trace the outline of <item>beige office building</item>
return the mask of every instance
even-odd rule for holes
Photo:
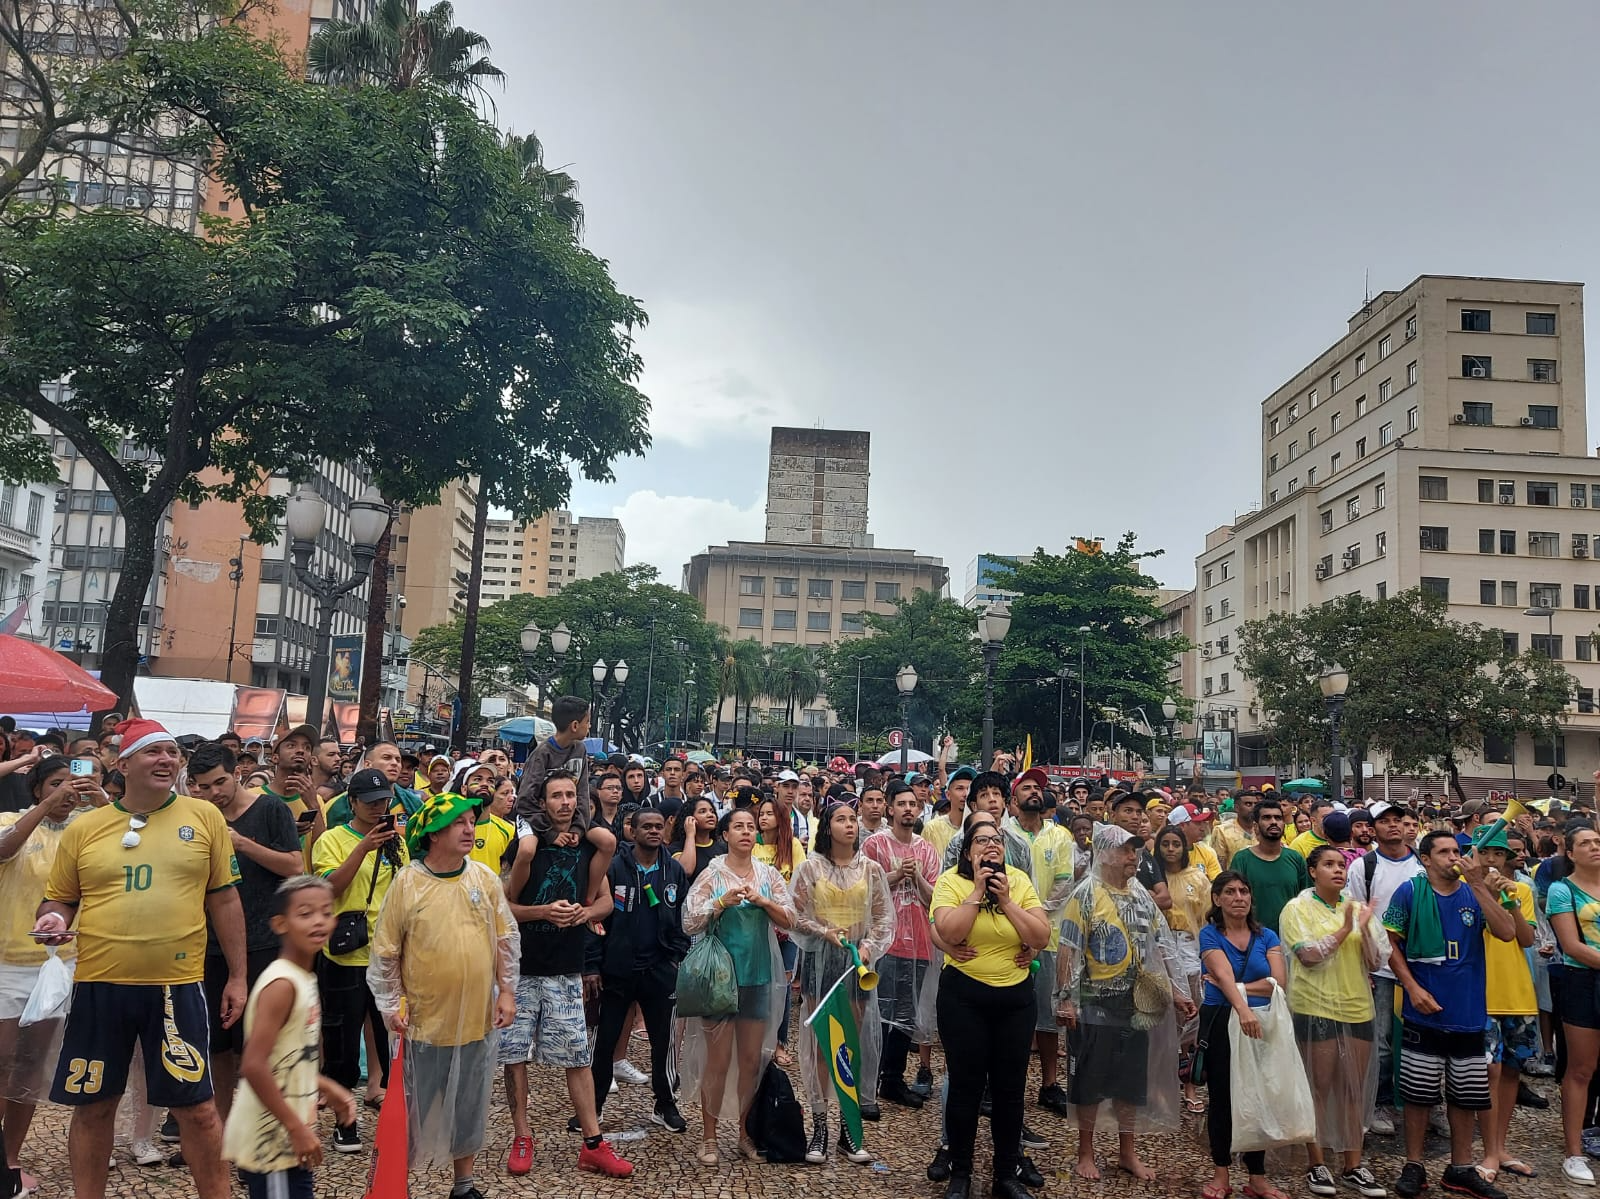
[[[1376,598],[1419,586],[1448,600],[1450,618],[1499,627],[1512,647],[1551,653],[1575,676],[1579,690],[1555,755],[1560,772],[1587,785],[1600,762],[1596,609],[1600,582],[1592,557],[1600,538],[1600,459],[1590,455],[1585,406],[1582,284],[1424,275],[1403,289],[1379,294],[1350,319],[1347,332],[1262,404],[1262,506],[1211,535],[1196,562],[1196,698],[1202,707],[1236,710],[1246,770],[1269,761],[1234,654],[1241,622],[1277,611],[1291,611],[1354,591]],[[1493,745],[1460,766],[1466,782],[1481,789],[1550,774],[1552,746],[1523,736],[1517,746]],[[1552,609],[1553,618],[1525,616],[1529,606]]]

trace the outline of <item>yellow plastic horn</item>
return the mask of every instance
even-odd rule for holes
[[[859,986],[862,991],[873,991],[879,984],[879,974],[866,966],[861,957],[858,948],[852,943],[846,942],[855,966]]]
[[[1510,798],[1505,806],[1505,818],[1508,823],[1530,814],[1531,809],[1517,798]]]

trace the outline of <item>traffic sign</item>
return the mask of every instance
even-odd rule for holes
[[[888,734],[888,744],[891,749],[899,749],[904,741],[904,734],[902,730],[898,729],[891,729]]]
[[[1547,786],[1554,791],[1559,791],[1565,789],[1567,782],[1561,774],[1557,772],[1547,777]]]

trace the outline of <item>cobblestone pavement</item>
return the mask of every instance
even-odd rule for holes
[[[510,1133],[503,1091],[497,1084],[488,1147],[479,1160],[477,1183],[489,1199],[517,1196],[604,1199],[615,1196],[688,1199],[786,1199],[908,1196],[941,1197],[944,1186],[928,1182],[923,1172],[936,1144],[939,1114],[932,1105],[917,1113],[885,1104],[882,1123],[867,1125],[867,1145],[879,1158],[872,1166],[857,1166],[837,1157],[827,1166],[763,1165],[729,1161],[731,1144],[723,1144],[724,1164],[709,1168],[698,1164],[698,1114],[686,1111],[690,1131],[678,1136],[646,1123],[651,1100],[648,1086],[625,1086],[608,1101],[605,1124],[619,1152],[638,1166],[633,1180],[610,1180],[576,1170],[577,1138],[564,1130],[569,1110],[560,1071],[531,1068],[535,1131],[544,1122],[532,1175],[512,1179],[503,1171]],[[1158,1174],[1157,1182],[1143,1185],[1109,1168],[1110,1141],[1102,1137],[1101,1161],[1108,1177],[1103,1184],[1088,1184],[1070,1176],[1077,1136],[1068,1121],[1031,1105],[1038,1086],[1034,1077],[1025,1122],[1050,1140],[1050,1147],[1030,1154],[1047,1180],[1042,1195],[1121,1196],[1197,1196],[1210,1171],[1203,1140],[1203,1117],[1188,1116],[1182,1133],[1144,1138],[1140,1150]],[[1519,1109],[1512,1128],[1511,1146],[1539,1171],[1540,1178],[1525,1181],[1501,1174],[1500,1185],[1515,1199],[1570,1195],[1577,1199],[1594,1199],[1596,1190],[1569,1186],[1562,1180],[1558,1098],[1550,1080],[1535,1080],[1535,1088],[1551,1100],[1550,1111]],[[66,1146],[67,1111],[58,1107],[41,1108],[25,1153],[25,1165],[40,1177],[42,1199],[71,1195]],[[120,1142],[107,1194],[142,1199],[173,1199],[194,1194],[192,1180],[184,1169],[135,1166]],[[368,1157],[330,1152],[317,1180],[317,1194],[332,1199],[362,1199]],[[1397,1139],[1370,1137],[1370,1163],[1382,1182],[1391,1187],[1402,1162]],[[445,1199],[450,1190],[447,1171],[412,1175],[411,1195],[419,1199]],[[1428,1143],[1429,1194],[1440,1195],[1437,1176],[1446,1163],[1446,1143],[1430,1136]],[[1305,1196],[1303,1165],[1273,1169],[1276,1182],[1291,1196]],[[974,1194],[988,1194],[987,1124],[981,1124]],[[370,1137],[377,1115],[363,1108],[363,1136]],[[647,1064],[642,1044],[635,1042],[634,1060]],[[643,1134],[640,1140],[623,1140],[631,1131]],[[1245,1180],[1236,1169],[1236,1194]]]

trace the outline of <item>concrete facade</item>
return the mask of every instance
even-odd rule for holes
[[[585,579],[622,570],[625,562],[626,536],[621,522],[617,518],[580,516],[577,521],[576,544],[576,579]]]
[[[870,468],[870,433],[858,431],[773,427],[770,441],[765,541],[778,544],[868,547],[867,523]]]

